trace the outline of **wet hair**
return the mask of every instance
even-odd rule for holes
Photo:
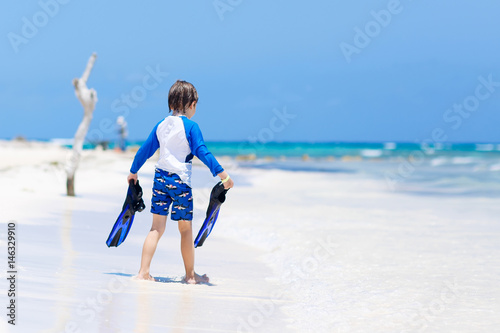
[[[169,91],[168,98],[169,111],[179,111],[183,113],[190,107],[192,103],[198,101],[198,96],[197,92],[195,88],[191,83],[181,80],[177,80],[172,86]]]

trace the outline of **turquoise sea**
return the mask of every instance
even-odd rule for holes
[[[372,178],[386,179],[387,189],[421,195],[460,195],[488,197],[500,197],[500,143],[447,143],[430,145],[417,143],[396,143],[392,142],[376,143],[311,143],[271,142],[267,143],[235,142],[206,142],[207,146],[212,153],[218,157],[231,157],[236,163],[237,167],[244,168],[278,169],[292,171],[323,172],[343,174],[356,173]],[[128,142],[127,147],[139,147],[143,142]],[[111,143],[106,148],[113,149],[115,144]],[[85,148],[90,149],[95,145],[87,144]]]
[[[216,155],[238,156],[239,155],[255,155],[256,158],[263,158],[294,159],[298,158],[305,159],[309,158],[316,159],[336,159],[340,158],[349,159],[391,159],[401,157],[408,157],[416,159],[426,156],[441,156],[445,157],[464,156],[482,158],[500,158],[500,144],[478,144],[472,143],[440,144],[431,145],[416,143],[394,143],[392,142],[380,143],[294,143],[286,142],[282,143],[272,142],[264,144],[260,143],[240,142],[208,142],[206,146]]]
[[[427,155],[443,155],[448,156],[465,154],[486,157],[500,156],[500,143],[440,143],[436,144],[414,143],[399,143],[391,142],[369,143],[323,142],[314,143],[304,142],[271,142],[267,143],[237,142],[207,142],[207,147],[216,155],[236,156],[241,155],[254,155],[258,158],[272,157],[277,158],[282,157],[301,158],[305,155],[314,158],[340,157],[347,156],[359,156],[363,158],[388,158],[398,156],[408,156],[416,152],[421,151]],[[127,147],[140,146],[144,141],[131,141],[127,143]],[[89,149],[95,148],[97,144],[87,143],[84,148]],[[113,142],[107,142],[106,147],[112,149],[117,145]],[[69,148],[72,144],[64,144]]]
[[[235,156],[239,167],[246,167],[281,170],[338,173],[340,178],[342,174],[355,173],[371,178],[384,179],[387,190],[398,191],[414,195],[458,196],[481,197],[500,197],[500,144],[484,143],[463,143],[430,145],[415,143],[273,143],[263,144],[210,142],[206,144],[216,156]]]

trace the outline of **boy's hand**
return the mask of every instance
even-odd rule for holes
[[[225,189],[229,189],[233,187],[234,185],[234,183],[232,179],[230,178],[225,182],[223,184]],[[217,175],[220,177],[221,180],[227,179],[225,178],[229,177],[228,173],[225,171],[222,172]]]
[[[129,181],[133,179],[134,180],[134,184],[136,184],[138,179],[138,175],[136,174],[134,174],[130,173],[127,178],[127,183],[131,182]]]
[[[233,187],[234,185],[234,183],[232,179],[230,178],[228,181],[223,184],[225,189],[229,189]]]

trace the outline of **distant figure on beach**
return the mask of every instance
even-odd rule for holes
[[[126,149],[126,140],[128,136],[127,122],[126,122],[124,117],[122,116],[118,116],[116,122],[118,127],[119,143],[119,147],[121,151],[125,151]]]
[[[219,176],[226,189],[233,187],[234,183],[228,174],[208,150],[204,142],[199,125],[190,119],[195,115],[198,98],[197,91],[191,83],[179,80],[171,86],[168,96],[169,112],[173,112],[155,126],[147,139],[135,156],[127,181],[139,179],[137,173],[144,163],[160,148],[160,156],[155,169],[151,207],[153,218],[152,227],[144,243],[142,252],[141,265],[137,278],[147,280],[155,280],[150,274],[150,265],[159,240],[164,232],[168,213],[171,205],[171,219],[178,222],[178,228],[181,235],[181,251],[185,268],[185,274],[184,281],[189,284],[202,283],[209,283],[209,278],[205,275],[198,275],[194,269],[194,244],[192,231],[193,201],[191,185],[192,161],[193,156],[197,156],[210,170],[213,176]]]

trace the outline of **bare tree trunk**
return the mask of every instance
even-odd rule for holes
[[[67,195],[70,196],[75,196],[74,187],[74,177],[67,176]]]
[[[96,59],[97,56],[94,52],[89,59],[87,66],[81,78],[77,79],[78,78],[73,79],[73,83],[75,90],[75,94],[84,108],[84,114],[83,119],[78,128],[75,134],[73,145],[73,150],[70,158],[68,159],[66,167],[67,179],[67,196],[75,196],[74,184],[75,174],[78,167],[83,148],[83,144],[90,125],[97,100],[97,92],[93,89],[88,89],[86,84]]]

